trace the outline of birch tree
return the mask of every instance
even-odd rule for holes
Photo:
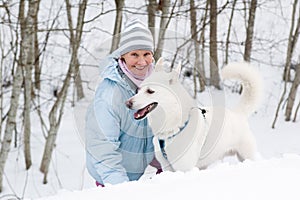
[[[1,141],[0,162],[0,192],[2,191],[3,187],[3,178],[5,165],[7,160],[8,154],[10,151],[10,147],[12,139],[13,131],[15,130],[16,124],[16,117],[17,111],[19,107],[19,99],[21,92],[21,88],[23,81],[22,67],[23,69],[24,67],[22,50],[19,55],[19,62],[16,68],[13,78],[12,92],[10,100],[10,104],[7,116],[6,126],[5,127],[3,140]],[[21,19],[19,22],[21,27],[23,22],[24,24],[24,16],[25,0],[21,0],[19,6],[19,17],[17,18]],[[25,41],[20,41],[23,42]]]
[[[272,124],[272,128],[275,128],[275,126],[279,113],[279,112],[281,105],[283,102],[284,101],[287,90],[287,82],[290,78],[290,67],[292,55],[299,36],[300,18],[300,13],[297,23],[296,28],[294,31],[295,23],[295,18],[297,10],[298,2],[298,0],[294,0],[292,12],[292,16],[290,32],[289,34],[287,51],[286,58],[286,63],[284,68],[283,79],[285,80],[284,85],[283,91],[276,109],[275,116]]]
[[[152,34],[154,38],[153,37],[154,41],[154,45],[155,43],[155,27],[156,19],[155,21],[156,15],[156,13],[155,15],[157,9],[157,5],[158,7],[156,0],[148,0],[149,3],[147,7],[148,17],[148,27],[149,27]]]
[[[201,79],[203,79],[205,83],[205,85],[207,84],[206,81],[206,77],[204,68],[205,62],[204,64],[205,57],[206,41],[205,37],[206,29],[208,23],[207,22],[209,11],[209,1],[207,1],[205,5],[205,9],[202,19],[203,17],[203,22],[201,28],[200,37],[201,53],[200,51],[201,56],[200,63],[202,71],[201,75],[202,77]],[[201,80],[198,81],[201,82]],[[200,77],[198,78],[200,79]]]
[[[112,44],[110,52],[112,52],[117,49],[119,44],[120,38],[120,34],[122,23],[122,17],[124,4],[124,0],[115,0],[116,10],[116,16],[115,20],[114,27],[113,37]]]
[[[218,65],[218,58],[217,39],[217,0],[210,0],[210,40],[209,44],[210,60],[210,85],[211,85],[218,89],[221,89],[220,84],[220,79]]]
[[[286,121],[290,121],[291,120],[291,116],[294,105],[295,100],[299,84],[300,84],[300,64],[297,64],[296,66],[295,73],[295,77],[291,88],[288,96],[286,110],[285,115],[285,119]]]
[[[33,0],[29,2],[27,17],[25,23],[24,38],[21,39],[25,42],[22,42],[24,51],[24,55],[23,60],[25,62],[24,69],[25,74],[24,75],[24,114],[24,153],[25,157],[26,169],[29,169],[32,163],[31,158],[30,142],[31,128],[31,120],[30,116],[31,110],[31,105],[32,83],[32,70],[35,65],[35,58],[36,54],[35,52],[39,49],[35,50],[36,44],[35,40],[37,37],[37,32],[35,32],[36,28],[37,16],[39,8],[40,0]]]
[[[244,58],[245,61],[250,62],[252,47],[254,31],[254,28],[255,16],[257,4],[257,0],[251,0],[251,3],[249,11],[249,15],[248,22],[246,30],[246,39],[245,43]]]
[[[157,60],[161,57],[163,50],[164,45],[164,41],[165,33],[167,29],[168,23],[171,17],[170,12],[171,1],[169,0],[163,0],[162,3],[162,12],[160,20],[160,25],[159,29],[157,46],[154,57],[155,57],[155,60]],[[175,1],[174,5],[174,7],[176,3]]]
[[[194,46],[195,53],[194,70],[193,76],[194,82],[194,97],[196,97],[197,91],[197,78],[196,80],[197,74],[199,78],[200,92],[201,92],[205,90],[205,74],[204,72],[203,65],[201,65],[200,56],[200,45],[198,41],[198,37],[197,24],[197,13],[194,0],[191,0],[190,3],[190,13],[191,35]]]
[[[3,94],[3,88],[1,85],[0,90],[0,138],[2,138],[2,131],[3,115],[3,97],[4,99]],[[4,55],[4,51],[2,44],[2,40],[1,31],[0,33],[0,43],[1,53],[0,70],[0,83],[4,82],[3,81],[3,77],[2,74]]]
[[[286,54],[286,58],[283,76],[283,80],[285,81],[289,81],[290,79],[290,69],[291,61],[295,47],[296,44],[299,36],[300,18],[300,12],[299,15],[297,22],[296,21],[297,5],[298,7],[299,5],[298,12],[300,9],[300,4],[298,5],[298,0],[294,0],[292,13],[291,22],[291,26],[288,41],[288,45]],[[296,29],[295,27],[296,25]]]
[[[88,0],[82,0],[79,5],[77,21],[77,24],[75,29],[72,28],[72,24],[71,5],[69,0],[65,0],[67,10],[68,20],[69,27],[71,31],[75,30],[74,36],[73,41],[75,42],[70,44],[72,53],[67,74],[61,89],[57,94],[57,98],[49,114],[49,118],[50,128],[48,132],[48,137],[47,135],[42,161],[40,167],[40,171],[44,173],[44,177],[43,182],[45,185],[47,182],[47,177],[52,154],[55,145],[57,134],[63,114],[64,107],[67,96],[67,92],[71,82],[71,78],[79,71],[76,71],[76,66],[78,62],[78,52],[81,40],[82,33],[84,22],[85,13]]]
[[[230,37],[232,25],[233,18],[235,10],[235,8],[237,0],[234,0],[232,3],[232,7],[230,16],[229,21],[228,27],[226,40],[225,43],[225,64],[228,64],[228,60],[229,54],[228,55],[230,41]]]

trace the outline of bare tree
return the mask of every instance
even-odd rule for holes
[[[119,34],[121,30],[122,22],[122,16],[124,4],[124,0],[115,0],[116,10],[116,16],[114,26],[113,39],[111,48],[110,52],[112,52],[116,49],[118,48],[119,43],[120,39],[120,35]]]
[[[16,116],[19,105],[19,99],[21,92],[21,87],[23,82],[22,65],[23,55],[21,50],[19,56],[19,61],[20,61],[17,66],[13,78],[12,92],[10,100],[10,106],[7,115],[6,125],[5,127],[4,136],[1,144],[0,161],[0,192],[2,191],[3,185],[3,178],[5,165],[7,160],[8,154],[10,151],[10,146],[12,139],[13,131],[15,130],[16,126]],[[25,0],[21,0],[19,6],[19,19],[20,19],[24,19],[24,12]],[[24,21],[20,20],[19,22],[21,25]]]
[[[291,119],[292,110],[294,106],[294,103],[298,87],[300,83],[300,63],[296,65],[295,73],[295,77],[291,88],[288,96],[286,109],[285,116],[286,117],[285,119],[286,121],[290,121]]]
[[[200,84],[202,81],[201,82],[200,77],[203,81],[204,80],[205,85],[206,85],[206,77],[204,68],[205,64],[204,62],[205,58],[205,51],[206,47],[205,43],[206,43],[205,37],[206,27],[208,23],[207,22],[208,15],[209,9],[209,1],[207,1],[205,5],[205,9],[202,19],[203,17],[203,22],[201,28],[200,38],[201,50],[201,64],[200,62],[201,68],[199,69],[201,69],[200,73],[199,80]],[[200,87],[205,87],[203,86],[201,86],[201,84],[200,85]],[[202,90],[201,88],[199,89]]]
[[[194,82],[194,97],[196,97],[197,91],[197,78],[196,80],[197,74],[199,77],[200,90],[201,92],[205,90],[205,76],[204,72],[203,65],[201,65],[200,56],[200,45],[198,41],[197,35],[197,13],[194,0],[191,0],[190,3],[190,12],[191,36],[193,41],[195,53],[194,70],[193,76]]]
[[[149,27],[152,34],[155,40],[155,22],[156,21],[155,19],[156,15],[155,13],[157,9],[157,1],[155,0],[148,0],[149,4],[147,7],[148,15],[148,27]],[[154,40],[154,45],[155,43],[155,42]]]
[[[284,81],[289,81],[290,79],[290,69],[291,61],[295,46],[297,42],[299,36],[300,18],[300,13],[299,16],[298,20],[296,23],[296,27],[294,31],[295,23],[295,21],[297,9],[298,0],[294,0],[292,14],[291,22],[291,26],[288,40],[288,44],[286,56],[286,60],[284,69],[283,78]],[[300,3],[299,6],[300,8]]]
[[[244,60],[249,62],[250,61],[252,48],[254,29],[255,16],[257,4],[257,0],[251,0],[251,3],[249,11],[249,15],[247,27],[246,32],[245,50],[244,51]]]
[[[210,40],[209,44],[210,58],[210,85],[211,85],[218,89],[221,89],[220,84],[220,79],[218,65],[218,58],[217,39],[217,0],[210,0]]]
[[[62,117],[65,103],[67,96],[67,92],[70,85],[71,79],[74,74],[77,74],[76,67],[78,60],[78,50],[80,45],[82,33],[84,22],[85,13],[88,0],[82,0],[79,6],[77,21],[77,24],[75,30],[74,38],[74,43],[71,43],[71,52],[72,50],[71,59],[69,65],[68,71],[61,90],[57,93],[57,98],[50,112],[49,117],[50,127],[46,141],[42,161],[40,167],[40,171],[44,173],[44,179],[43,183],[47,184],[47,177],[52,154],[54,147],[58,131]],[[68,16],[68,21],[69,27],[72,27],[71,12],[70,8],[71,8],[69,0],[65,0]]]
[[[34,50],[35,48],[34,55],[35,53],[34,58],[34,87],[38,90],[40,90],[41,89],[40,84],[40,77],[41,73],[40,62],[39,58],[40,58],[39,44],[38,35],[38,17],[36,16],[32,19],[34,19],[33,27],[34,31]]]
[[[283,75],[285,82],[284,81],[284,86],[282,94],[276,109],[275,116],[272,124],[272,128],[275,128],[275,125],[279,114],[279,110],[283,101],[284,101],[287,90],[287,80],[289,80],[289,75],[291,59],[293,50],[299,35],[300,17],[299,15],[296,31],[295,29],[295,31],[296,35],[293,34],[294,30],[294,24],[296,9],[298,2],[298,0],[295,0],[293,6],[292,16],[290,32],[289,36],[289,40],[287,50],[287,54],[286,63]]]
[[[4,49],[2,45],[2,35],[0,31],[0,48],[1,52],[0,67],[0,82],[2,86],[3,80],[3,76],[2,74],[3,72],[2,68],[3,70],[4,64],[3,63],[5,55],[4,57]],[[0,90],[0,137],[1,139],[2,138],[2,131],[3,115],[3,88],[1,85]],[[0,141],[2,140],[0,139]]]
[[[36,32],[34,32],[35,28],[35,24],[37,20],[37,16],[39,8],[40,0],[34,0],[29,2],[27,15],[24,26],[21,27],[25,28],[24,30],[24,35],[22,39],[21,47],[24,51],[22,62],[24,61],[24,101],[24,152],[26,165],[26,169],[29,169],[32,163],[31,156],[30,144],[31,126],[31,121],[30,117],[31,109],[31,103],[32,81],[32,70],[35,65],[35,47]]]
[[[296,122],[297,115],[300,107],[300,101],[299,101],[294,114],[293,122]]]
[[[160,20],[160,25],[158,37],[157,47],[155,53],[155,60],[158,60],[161,56],[163,51],[164,43],[165,32],[166,32],[168,25],[168,23],[171,17],[170,14],[170,8],[171,4],[170,0],[163,0],[162,3],[162,12]],[[174,7],[176,3],[175,1],[174,5]]]
[[[232,25],[233,18],[235,10],[235,7],[237,0],[234,0],[232,3],[232,7],[229,21],[227,35],[225,45],[225,64],[229,63],[228,62],[228,58],[229,54],[228,53],[229,49],[230,37]]]

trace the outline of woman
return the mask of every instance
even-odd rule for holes
[[[153,69],[153,38],[151,33],[147,27],[138,20],[132,20],[125,28],[121,35],[120,46],[110,57],[110,63],[103,71],[102,76],[103,80],[98,87],[95,94],[94,100],[88,109],[86,117],[86,137],[87,167],[90,174],[96,180],[96,184],[102,186],[106,184],[115,184],[140,179],[149,163],[156,163],[154,157],[154,148],[152,142],[153,135],[151,130],[148,125],[147,119],[140,120],[138,121],[134,119],[134,111],[127,109],[124,102],[129,98],[134,95],[139,85],[144,79],[150,75]],[[155,166],[159,169],[159,164]]]

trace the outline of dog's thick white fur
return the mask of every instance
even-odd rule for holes
[[[163,59],[160,59],[155,66],[155,70],[141,85],[138,93],[126,102],[128,108],[137,110],[135,117],[139,119],[147,116],[155,136],[153,141],[154,143],[156,157],[161,164],[164,170],[181,171],[191,170],[194,166],[202,169],[229,154],[236,154],[240,161],[247,159],[254,159],[257,152],[255,139],[251,132],[248,122],[248,117],[256,109],[259,104],[262,91],[262,81],[258,72],[251,67],[248,63],[233,63],[228,65],[222,69],[221,73],[222,79],[237,79],[241,81],[243,87],[240,102],[236,107],[230,110],[220,105],[209,107],[198,108],[195,100],[191,97],[180,83],[178,79],[181,69],[180,63],[174,71],[168,73],[163,70]]]

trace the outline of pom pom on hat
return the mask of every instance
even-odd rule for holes
[[[152,52],[153,54],[154,47],[152,34],[145,24],[143,24],[139,19],[135,19],[130,21],[125,25],[123,32],[122,31],[121,36],[118,51],[119,49],[120,55],[123,55],[131,51],[136,50],[148,50]]]

